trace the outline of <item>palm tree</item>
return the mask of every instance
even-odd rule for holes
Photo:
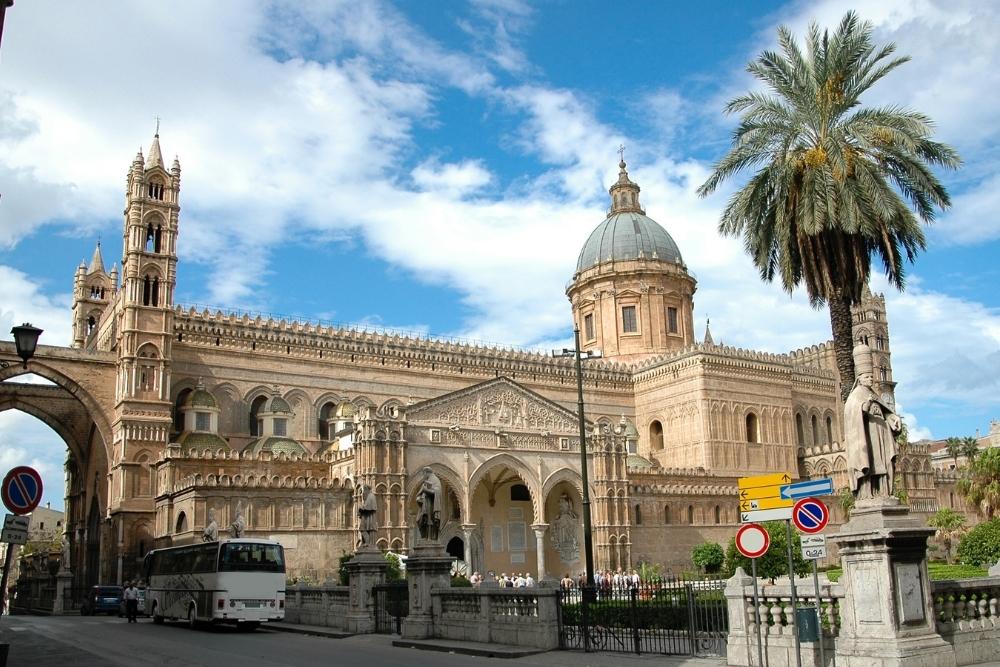
[[[966,459],[967,466],[975,460],[979,452],[979,443],[977,438],[970,436],[961,438],[961,453]]]
[[[954,543],[965,531],[965,516],[949,508],[944,508],[937,511],[928,521],[928,525],[937,529],[936,537],[941,543],[945,550],[947,562],[952,563],[952,547]]]
[[[955,469],[959,468],[957,458],[963,453],[962,439],[955,437],[950,437],[945,440],[946,450],[953,459]]]
[[[893,57],[895,45],[874,46],[871,25],[849,12],[832,35],[814,24],[809,28],[804,53],[786,26],[777,30],[781,53],[765,51],[746,68],[770,90],[749,92],[728,102],[726,114],[742,114],[730,148],[698,192],[703,198],[716,190],[723,181],[749,168],[759,169],[730,199],[718,223],[721,234],[740,237],[765,282],[780,276],[783,288],[790,293],[803,282],[813,306],[828,305],[842,390],[845,401],[854,381],[851,306],[859,303],[870,273],[873,255],[878,257],[892,286],[904,288],[904,257],[911,262],[926,243],[920,222],[933,222],[936,209],[951,205],[947,191],[930,169],[933,164],[956,168],[962,163],[955,149],[932,140],[932,122],[926,115],[895,106],[861,107],[860,96],[909,57]]]
[[[979,515],[987,520],[992,520],[1000,509],[1000,448],[991,448],[982,451],[976,458],[966,466],[964,476],[957,482],[956,489],[971,506],[975,507]]]

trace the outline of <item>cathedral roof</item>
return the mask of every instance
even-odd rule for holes
[[[576,269],[578,273],[604,262],[643,259],[683,264],[680,252],[675,242],[663,227],[646,215],[638,200],[639,186],[629,179],[625,162],[619,164],[620,170],[619,179],[609,190],[612,197],[612,205],[607,218],[593,231],[581,250]]]

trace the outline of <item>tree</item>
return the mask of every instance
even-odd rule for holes
[[[725,554],[721,545],[713,542],[705,542],[694,547],[692,554],[692,562],[697,566],[705,573],[714,573],[719,571],[723,564],[725,559]]]
[[[990,565],[1000,560],[1000,519],[995,519],[977,525],[962,538],[958,547],[958,556],[961,563],[974,566]]]
[[[844,512],[845,516],[849,518],[850,514],[854,507],[856,502],[855,496],[850,488],[842,488],[838,494],[838,501],[841,507]]]
[[[786,537],[787,531],[784,521],[773,521],[761,524],[770,535],[770,546],[767,552],[757,560],[757,570],[758,576],[771,579],[788,574],[787,541]],[[726,551],[726,570],[731,573],[735,571],[736,567],[742,567],[747,573],[751,573],[751,566],[750,559],[740,554],[735,545],[735,538],[731,538]],[[794,570],[797,575],[806,575],[810,570],[809,562],[802,558],[800,537],[798,531],[792,530],[793,541],[792,546]]]
[[[966,520],[965,516],[949,508],[944,508],[937,511],[928,521],[928,525],[937,529],[936,538],[940,541],[946,552],[946,559],[950,564],[952,561],[952,547],[957,538],[964,533]]]
[[[954,468],[958,469],[958,458],[962,453],[963,448],[961,439],[957,437],[948,437],[945,442],[947,453],[953,458]]]
[[[973,463],[979,452],[979,443],[977,438],[970,436],[961,438],[961,453],[966,459],[967,465]]]
[[[1000,508],[1000,448],[991,448],[982,451],[976,458],[967,464],[963,476],[956,485],[956,489],[976,511],[982,517],[988,520],[992,520]]]
[[[851,306],[859,303],[870,274],[873,255],[878,257],[891,285],[904,288],[904,258],[912,262],[926,242],[919,220],[933,222],[936,207],[943,209],[950,205],[950,196],[929,167],[935,164],[957,169],[961,162],[955,149],[931,139],[933,122],[925,115],[895,106],[861,107],[861,94],[910,58],[893,56],[895,44],[878,47],[872,42],[873,27],[849,11],[832,35],[813,24],[808,31],[804,53],[787,27],[777,30],[781,53],[766,50],[746,68],[770,90],[751,91],[728,102],[726,114],[742,114],[729,150],[697,192],[704,198],[716,190],[723,181],[753,167],[759,170],[730,199],[719,220],[720,233],[741,238],[763,280],[770,282],[777,276],[788,293],[803,283],[814,307],[828,306],[844,401],[855,383]]]

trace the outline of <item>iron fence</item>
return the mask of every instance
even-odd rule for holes
[[[674,655],[724,656],[728,626],[728,615],[724,593],[725,581],[721,579],[692,580],[670,579],[653,584],[614,587],[572,588],[562,590],[560,596],[560,646],[564,649],[636,653],[654,653]]]
[[[408,615],[409,607],[407,582],[403,581],[373,586],[372,592],[374,604],[375,628],[376,633],[387,634],[401,634],[402,620]]]

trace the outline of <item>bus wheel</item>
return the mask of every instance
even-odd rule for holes
[[[163,624],[164,620],[163,616],[158,614],[158,609],[155,602],[152,609],[152,620],[154,624]]]
[[[189,608],[187,620],[188,626],[190,629],[194,629],[197,627],[197,623],[195,606],[192,604]]]

